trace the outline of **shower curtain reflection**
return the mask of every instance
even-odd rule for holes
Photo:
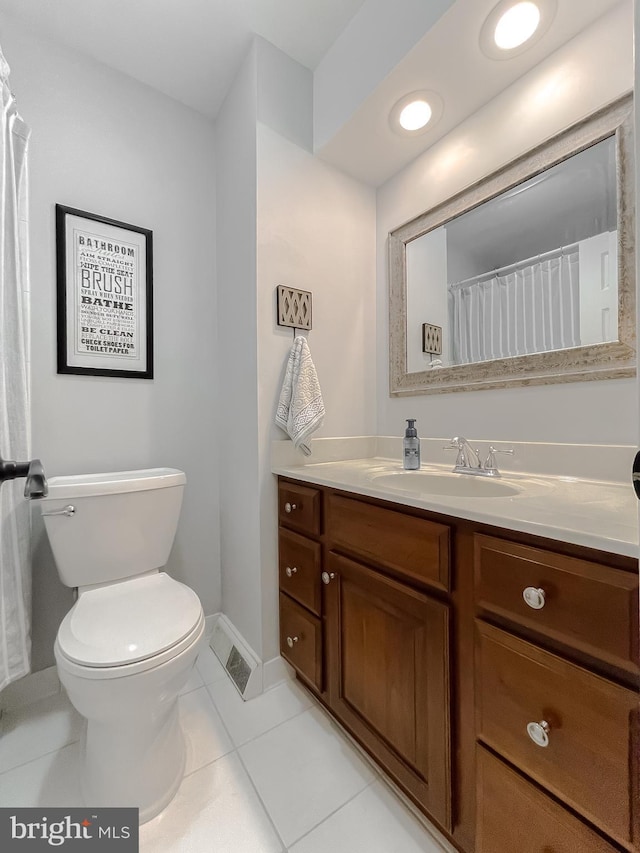
[[[449,286],[449,310],[452,333],[452,364],[465,364],[580,346],[580,307],[578,246],[561,249],[488,274]]]

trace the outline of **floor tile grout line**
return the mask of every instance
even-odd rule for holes
[[[206,695],[222,725],[224,731],[231,745],[231,749],[209,762],[183,775],[183,779],[189,777],[196,772],[210,766],[220,759],[230,755],[234,752],[237,752],[237,748],[226,725],[222,716],[219,712],[208,689],[206,689],[206,685],[202,685],[205,689]]]
[[[392,795],[394,799],[402,808],[405,814],[411,817],[416,824],[427,834],[432,842],[439,848],[437,853],[456,853],[455,848],[425,814],[420,812],[415,805],[411,803],[407,796],[397,785],[392,779],[383,774],[380,774],[379,781],[384,787],[386,791]],[[445,844],[449,844],[449,850],[443,845],[443,839]]]
[[[274,823],[270,813],[267,807],[259,793],[249,770],[244,761],[240,751],[241,747],[243,747],[299,716],[309,711],[319,708],[324,711],[320,703],[312,698],[313,704],[303,711],[286,720],[243,744],[236,749],[239,758],[265,811],[274,827],[280,839],[283,840]],[[292,846],[322,824],[326,820],[366,790],[372,785],[379,780],[379,773],[374,773],[374,777],[359,790],[331,812],[301,836],[293,841],[290,846]],[[359,752],[349,740],[342,736],[341,740],[370,768],[369,762],[363,759]],[[333,728],[336,728],[330,715],[325,711],[323,716],[331,723]],[[285,845],[284,853],[287,853],[289,848]]]
[[[278,829],[266,804],[263,800],[257,788],[252,776],[241,755],[238,749],[236,750],[239,761],[267,817],[269,822],[273,828],[277,838],[281,843],[283,853],[287,853],[288,847]]]
[[[281,853],[287,853],[287,847],[274,822],[271,815],[257,789],[253,779],[240,754],[239,747],[235,745],[235,742],[226,724],[222,715],[216,705],[212,695],[208,689],[206,690],[211,703],[222,723],[224,729],[228,736],[233,748],[231,752],[226,754],[227,756],[235,753],[246,776],[267,818],[275,833],[276,837],[283,847]]]
[[[187,773],[183,773],[183,779],[189,778],[192,775],[214,764],[221,759],[231,756],[234,752],[238,752],[236,748],[232,746],[230,750],[222,754],[200,766],[195,768]]]
[[[222,724],[224,730],[227,735],[232,746],[234,752],[238,748],[233,738],[229,729],[226,724],[222,715],[217,707],[212,695],[209,690],[207,685],[204,685],[208,698],[216,714],[219,718]]]
[[[361,789],[350,796],[347,800],[332,811],[311,828],[293,841],[289,847],[294,847],[299,842],[310,834],[353,801],[367,790],[379,780],[375,779],[368,783]]]
[[[80,742],[82,738],[80,737],[61,745],[38,756],[32,758],[13,767],[0,771],[0,781],[4,775],[25,767],[48,756],[50,756]]]
[[[225,728],[228,732],[232,741],[237,749],[245,746],[282,725],[311,710],[317,705],[315,704],[311,704],[306,707],[269,728],[256,735],[253,736],[240,744],[236,744],[234,739],[225,724]],[[207,691],[216,710],[219,715],[224,722],[223,716],[210,692]],[[264,693],[259,695],[265,695]]]

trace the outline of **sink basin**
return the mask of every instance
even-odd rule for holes
[[[521,493],[522,489],[495,479],[485,478],[475,475],[464,475],[448,473],[436,473],[424,471],[401,471],[380,473],[372,475],[374,485],[403,492],[409,494],[426,496],[431,495],[473,498],[510,497]]]

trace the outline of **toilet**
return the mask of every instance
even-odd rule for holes
[[[85,805],[108,807],[139,807],[140,823],[150,820],[171,801],[184,775],[185,746],[178,714],[178,696],[188,679],[203,640],[205,619],[197,593],[163,572],[175,536],[186,478],[184,473],[170,467],[113,473],[55,477],[48,480],[48,496],[39,503],[62,584],[78,588],[78,598],[59,626],[54,648],[59,676],[72,704],[87,722],[81,757],[81,789]]]

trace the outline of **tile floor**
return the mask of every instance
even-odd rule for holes
[[[140,853],[378,853],[442,853],[453,850],[445,842],[436,840],[398,799],[320,707],[300,686],[293,682],[282,683],[250,702],[243,702],[210,648],[204,648],[179,702],[187,743],[186,776],[173,802],[157,817],[140,828]],[[82,728],[81,721],[64,694],[59,694],[6,713],[0,723],[0,806],[76,806],[81,802],[77,779],[78,742]]]

